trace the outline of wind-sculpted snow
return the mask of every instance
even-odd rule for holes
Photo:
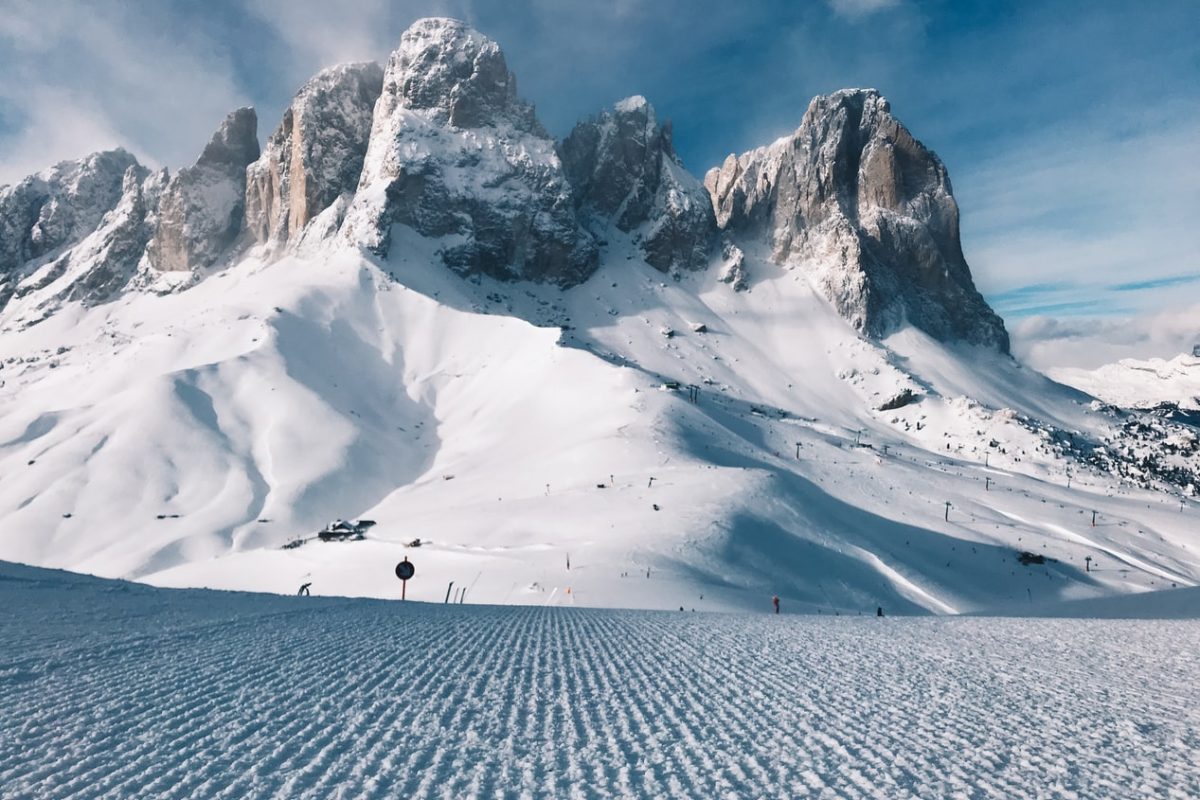
[[[1200,708],[1196,700],[1200,623],[1155,621],[847,618],[426,605],[154,589],[0,564],[0,761],[0,796],[57,798],[598,797],[1042,797],[1185,798],[1200,795]]]

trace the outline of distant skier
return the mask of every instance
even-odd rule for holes
[[[777,595],[773,597],[773,601],[772,599],[775,614],[780,614],[780,599]]]
[[[298,591],[297,596],[310,596],[309,586],[310,587],[312,582],[308,582],[301,585]]]
[[[884,615],[883,610],[881,606],[877,606],[877,617],[883,617]]]

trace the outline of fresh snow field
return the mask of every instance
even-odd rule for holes
[[[445,605],[156,588],[0,563],[0,796],[11,798],[731,797],[1188,798],[1200,795],[1199,623],[1195,621],[846,617]]]

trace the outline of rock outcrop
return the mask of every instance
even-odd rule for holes
[[[601,231],[609,224],[635,236],[647,262],[662,271],[703,269],[707,266],[716,229],[711,203],[703,186],[683,168],[672,143],[670,123],[659,124],[652,106],[643,97],[635,96],[620,102],[593,119],[579,123],[560,146],[562,160],[582,215]]]
[[[120,203],[130,170],[134,171],[133,181],[145,176],[145,171],[130,153],[118,149],[93,154],[83,159],[62,162],[11,186],[0,187],[0,310],[14,296],[61,273],[66,264],[54,264],[65,256],[70,248],[95,231],[105,216]]]
[[[976,289],[960,246],[958,210],[944,165],[892,116],[888,102],[874,90],[852,89],[814,98],[796,132],[766,147],[728,158],[700,183],[684,169],[673,147],[671,127],[638,95],[580,124],[557,145],[521,96],[499,46],[461,21],[429,17],[409,27],[387,65],[351,64],[327,69],[303,85],[260,155],[253,108],[231,112],[194,164],[167,180],[165,171],[152,174],[121,149],[58,165],[0,192],[0,306],[41,291],[26,304],[30,320],[57,301],[101,302],[129,284],[134,272],[148,265],[146,285],[168,290],[188,283],[160,273],[193,273],[228,257],[233,247],[258,242],[269,257],[299,242],[337,238],[385,255],[395,232],[408,236],[458,274],[574,286],[588,279],[598,267],[600,246],[618,232],[636,244],[649,265],[673,275],[713,268],[734,291],[752,289],[757,258],[805,272],[841,315],[866,336],[883,337],[909,323],[942,341],[958,340],[1008,351],[1005,327]]]
[[[819,287],[844,317],[865,334],[883,337],[907,322],[942,340],[958,340],[1008,351],[1008,337],[1002,322],[975,288],[959,242],[958,210],[944,165],[891,115],[888,102],[874,90],[853,89],[814,98],[797,132],[767,147],[729,158],[706,175],[705,184],[711,195],[718,225],[736,239],[766,243],[774,261],[810,268]]]
[[[460,21],[435,18],[418,21],[404,34],[385,71],[382,94],[376,105],[369,146],[356,196],[342,229],[349,240],[381,254],[389,250],[392,225],[408,226],[419,235],[442,240],[441,256],[446,266],[463,275],[483,274],[504,280],[524,279],[570,286],[585,280],[597,266],[597,249],[591,236],[579,226],[571,190],[552,141],[537,120],[532,107],[518,97],[514,79],[497,44]]]
[[[254,109],[246,107],[231,112],[211,139],[194,165],[180,170],[170,181],[162,194],[155,234],[147,249],[151,265],[161,271],[190,271],[212,265],[234,241],[242,227],[246,188],[246,169],[260,155],[257,137],[257,121]]]
[[[331,67],[314,76],[297,94],[275,132],[271,135],[260,158],[248,167],[246,177],[245,226],[256,242],[278,248],[297,236],[311,219],[334,203],[342,195],[356,191],[371,130],[373,110],[383,84],[383,69],[376,63],[363,63]]]
[[[168,183],[167,169],[150,172],[140,165],[130,167],[125,174],[121,198],[116,207],[106,214],[94,233],[72,251],[71,258],[82,267],[57,299],[66,300],[79,300],[85,305],[92,305],[110,300],[127,286],[136,273],[157,224],[157,212],[161,196]]]

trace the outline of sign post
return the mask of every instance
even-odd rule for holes
[[[406,600],[406,586],[407,582],[415,573],[415,568],[413,564],[409,562],[406,556],[404,560],[396,565],[395,572],[396,576],[402,581],[402,601]]]

